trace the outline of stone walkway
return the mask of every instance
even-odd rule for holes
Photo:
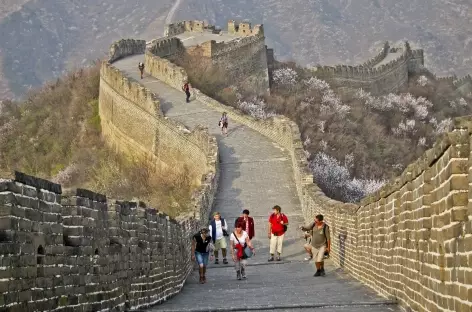
[[[180,294],[161,305],[154,307],[149,311],[239,311],[262,310],[293,311],[312,311],[316,308],[328,308],[332,311],[399,311],[396,305],[388,305],[388,300],[379,296],[373,291],[341,273],[337,273],[335,268],[327,263],[327,276],[323,278],[314,278],[313,264],[304,262],[305,253],[302,247],[301,231],[297,229],[303,222],[299,200],[296,191],[288,152],[257,132],[247,127],[229,120],[229,136],[222,137],[218,125],[220,114],[199,101],[185,102],[185,94],[148,75],[140,81],[137,66],[140,61],[144,61],[143,55],[136,55],[114,62],[115,66],[160,96],[162,110],[165,115],[181,122],[191,129],[200,124],[208,127],[211,134],[216,136],[220,151],[220,162],[221,176],[214,208],[232,225],[243,209],[250,209],[250,215],[255,218],[256,236],[253,240],[257,254],[249,260],[248,279],[243,281],[237,281],[234,268],[230,265],[210,265],[207,275],[207,284],[200,286],[196,272],[189,278]],[[282,263],[267,263],[268,253],[267,220],[272,208],[277,203],[289,219],[289,228],[285,238]]]

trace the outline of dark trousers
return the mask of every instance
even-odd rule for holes
[[[190,91],[187,90],[185,91],[186,95],[186,102],[189,103],[191,94],[190,95]]]

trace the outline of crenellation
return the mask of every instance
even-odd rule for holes
[[[179,88],[187,77],[170,62],[165,62],[166,58],[178,59],[186,55],[197,58],[204,64],[207,63],[211,66],[217,66],[231,76],[233,81],[238,81],[242,84],[251,84],[255,90],[262,94],[269,91],[270,78],[269,67],[273,65],[273,51],[268,53],[265,44],[264,30],[262,24],[252,26],[251,23],[229,20],[227,31],[222,33],[232,35],[233,39],[225,41],[209,40],[193,46],[186,47],[179,38],[173,37],[186,32],[205,31],[222,34],[214,25],[203,24],[195,21],[190,28],[190,22],[181,22],[168,25],[166,38],[152,40],[145,54],[150,66],[145,65],[146,68],[151,68],[152,74],[166,79],[166,82],[174,86],[176,77],[178,80]],[[272,52],[271,65],[269,65],[268,58]],[[167,70],[171,70],[174,74],[169,75]]]
[[[459,92],[461,94],[464,96],[472,96],[472,77],[470,74],[465,76],[464,77],[453,82],[454,85]]]
[[[124,57],[136,54],[141,54],[145,52],[146,46],[146,40],[124,39],[116,41],[110,46],[109,53],[109,57],[110,63]]]
[[[407,44],[403,48],[397,47],[390,47],[387,41],[379,54],[370,60],[358,66],[349,66],[340,64],[332,66],[318,66],[314,69],[314,73],[322,78],[326,76],[344,84],[351,88],[361,88],[374,94],[381,94],[387,92],[394,92],[399,90],[407,83],[410,72],[415,72],[419,66],[423,64],[423,55],[421,50],[411,50]],[[400,53],[400,55],[386,63],[382,64],[387,58],[390,53]]]

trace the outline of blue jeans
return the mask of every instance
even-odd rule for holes
[[[198,265],[201,266],[202,264],[206,267],[208,265],[209,253],[201,253],[196,251],[195,254],[195,258]]]

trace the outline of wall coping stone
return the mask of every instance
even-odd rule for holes
[[[15,182],[17,182],[34,187],[38,189],[41,189],[49,191],[58,194],[62,194],[62,186],[59,184],[57,184],[47,180],[31,176],[21,172],[17,171],[14,172],[15,176]]]

